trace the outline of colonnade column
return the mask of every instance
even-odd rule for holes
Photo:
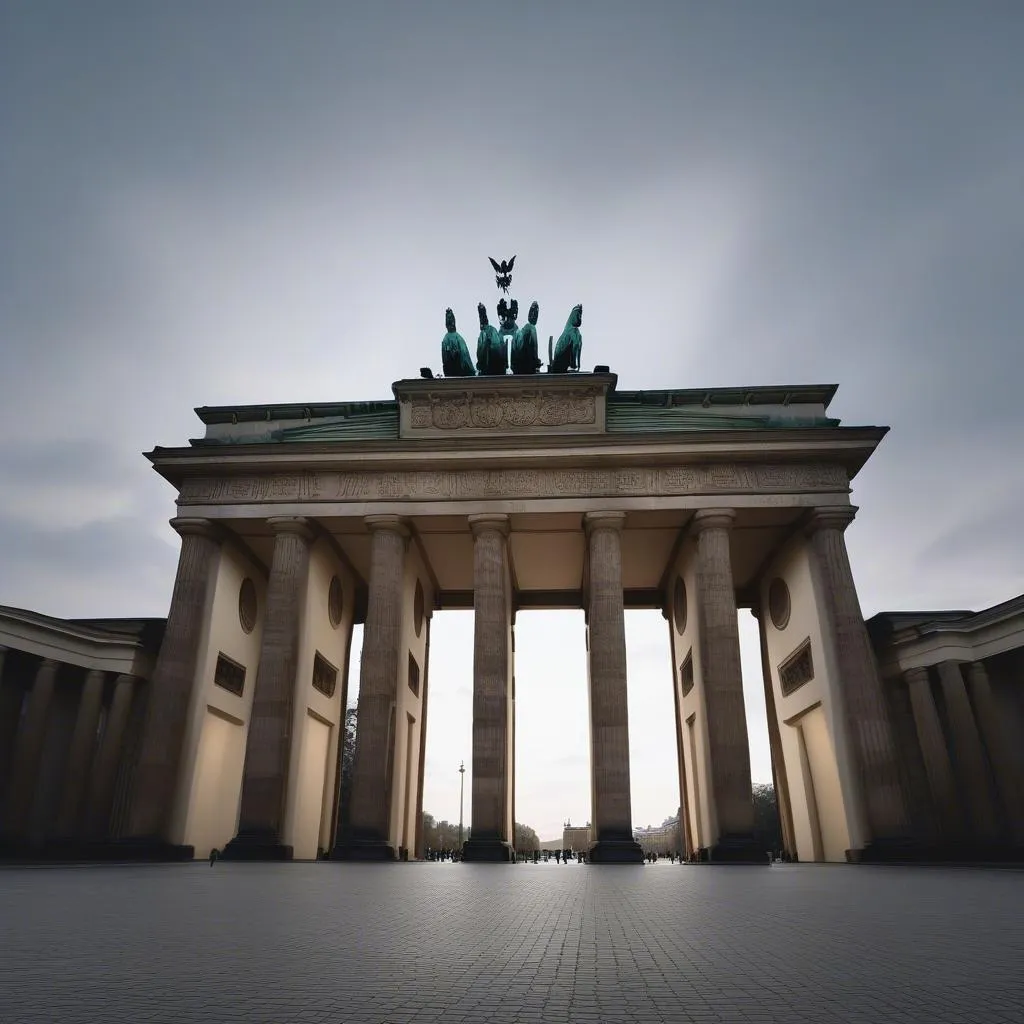
[[[103,692],[106,673],[95,669],[87,673],[80,696],[79,705],[71,741],[61,803],[58,813],[56,828],[57,835],[62,838],[72,838],[78,834],[81,817],[83,798],[87,788],[95,750],[97,729],[102,705]]]
[[[940,721],[933,697],[927,668],[920,667],[908,670],[903,675],[908,691],[919,744],[921,749],[926,773],[942,836],[947,840],[959,840],[963,838],[964,826],[955,780]]]
[[[20,685],[15,681],[15,685],[3,685],[5,661],[8,652],[6,647],[0,646],[0,779],[9,780],[17,731],[24,694]],[[7,791],[7,785],[0,785],[0,836],[4,831]]]
[[[591,512],[584,515],[589,576],[587,611],[592,783],[592,842],[588,859],[595,863],[643,863],[643,851],[633,836],[630,784],[626,656],[621,547],[621,533],[625,520],[624,512]]]
[[[127,836],[165,846],[175,796],[188,716],[197,669],[198,654],[209,619],[220,554],[220,535],[210,520],[180,517],[171,520],[171,526],[181,535],[182,543],[166,628],[151,682],[139,759],[133,786]]]
[[[741,673],[736,600],[730,553],[730,532],[736,513],[731,509],[702,509],[695,512],[692,528],[697,538],[696,577],[699,649],[710,751],[711,782],[719,831],[710,855],[713,861],[764,862],[766,851],[757,848],[754,839],[754,816],[749,749]]]
[[[380,515],[365,518],[372,535],[368,603],[362,650],[355,753],[349,822],[342,841],[331,855],[335,859],[368,860],[395,860],[397,853],[389,835],[390,807],[389,783],[392,753],[389,737],[392,712],[397,698],[397,687],[403,638],[405,563],[410,533],[404,522],[397,516]]]
[[[250,717],[243,776],[238,833],[224,849],[224,859],[249,860],[291,860],[293,849],[282,841],[291,747],[293,703],[300,644],[300,628],[306,598],[312,533],[307,520],[301,517],[275,517],[267,520],[275,535],[273,558],[267,589],[266,606],[259,661]]]
[[[787,771],[782,747],[781,732],[775,699],[764,611],[759,604],[752,607],[752,612],[758,623],[762,675],[765,697],[773,780],[780,823],[780,829],[784,852],[791,859],[797,858],[797,852]]]
[[[474,662],[471,833],[463,848],[463,859],[469,861],[508,862],[514,860],[513,781],[510,748],[512,732],[512,593],[508,552],[509,516],[495,514],[481,514],[468,517],[474,540]]]
[[[963,787],[968,816],[975,833],[971,838],[984,842],[993,842],[998,836],[998,828],[983,748],[968,696],[960,662],[946,661],[939,664],[938,669],[950,730],[957,770]]]
[[[48,715],[54,692],[59,663],[51,659],[44,659],[38,667],[22,722],[15,739],[6,807],[5,833],[15,840],[27,840],[35,797],[38,772],[45,737]]]
[[[1012,839],[1016,845],[1024,845],[1024,793],[1022,789],[1022,781],[1016,769],[1010,743],[1003,726],[998,709],[995,704],[987,671],[983,663],[975,662],[968,667],[968,677],[970,692],[979,727],[987,749],[1004,809],[1010,825]]]
[[[112,700],[93,766],[85,812],[85,832],[88,838],[100,840],[108,837],[111,809],[118,768],[123,750],[126,731],[137,681],[133,675],[121,674],[116,677]]]
[[[868,858],[885,857],[887,851],[895,855],[910,842],[910,830],[896,743],[887,712],[881,680],[861,611],[843,533],[856,514],[854,505],[814,508],[807,523],[812,571],[823,610],[825,642],[831,646],[838,675],[837,690],[841,693],[847,734],[855,761],[868,832],[866,846]]]

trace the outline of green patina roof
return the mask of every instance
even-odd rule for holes
[[[304,442],[322,440],[397,440],[399,435],[399,413],[397,403],[393,403],[393,408],[371,412],[358,412],[342,420],[335,420],[328,423],[287,428],[274,432],[272,440],[284,442]]]

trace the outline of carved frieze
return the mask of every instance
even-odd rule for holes
[[[767,465],[714,464],[663,468],[452,470],[408,470],[393,472],[311,472],[188,479],[181,485],[180,504],[187,505],[338,501],[404,501],[673,496],[712,494],[775,494],[848,490],[848,478],[842,466],[823,464]]]
[[[795,651],[780,664],[778,670],[781,690],[785,697],[791,694],[814,678],[814,669],[810,639],[806,638]]]

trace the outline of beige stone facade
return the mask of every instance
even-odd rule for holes
[[[409,858],[419,857],[431,616],[447,608],[474,608],[473,780],[466,859],[510,860],[514,836],[515,620],[519,608],[583,608],[589,671],[592,800],[589,860],[638,861],[632,821],[624,609],[659,608],[669,624],[680,784],[680,844],[691,860],[765,860],[754,843],[749,754],[738,643],[737,611],[748,607],[758,616],[773,768],[787,852],[803,861],[905,855],[918,840],[913,782],[901,747],[903,734],[862,618],[845,545],[851,481],[885,434],[885,427],[844,427],[826,414],[834,387],[620,393],[614,374],[597,374],[397,382],[393,401],[328,405],[200,409],[207,435],[182,448],[156,448],[148,458],[176,489],[181,555],[163,640],[156,663],[121,669],[81,661],[74,719],[66,728],[69,764],[91,764],[88,785],[76,779],[50,799],[53,834],[104,815],[82,792],[121,787],[123,805],[106,837],[150,856],[207,856],[212,849],[238,859]],[[996,835],[1004,808],[1019,799],[1013,738],[994,739],[1000,716],[990,662],[963,675],[966,703],[948,667],[928,685],[942,688],[944,712],[931,710],[920,685],[914,692],[944,826]],[[32,664],[19,652],[17,701],[3,674],[3,761],[12,767],[4,811],[9,835],[29,836],[37,799],[26,787],[41,763],[40,739],[64,679],[41,646]],[[364,623],[357,739],[348,825],[339,821],[340,756],[353,624]],[[131,754],[92,741],[93,720],[104,713],[122,731],[134,715],[140,736]],[[964,820],[956,786],[979,790],[995,764],[998,788]],[[149,680],[144,710],[130,700],[129,677]],[[953,748],[944,762],[937,737],[948,728]]]

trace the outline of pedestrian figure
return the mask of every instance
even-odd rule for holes
[[[220,856],[218,848],[212,848],[209,855],[209,861],[211,868]]]

